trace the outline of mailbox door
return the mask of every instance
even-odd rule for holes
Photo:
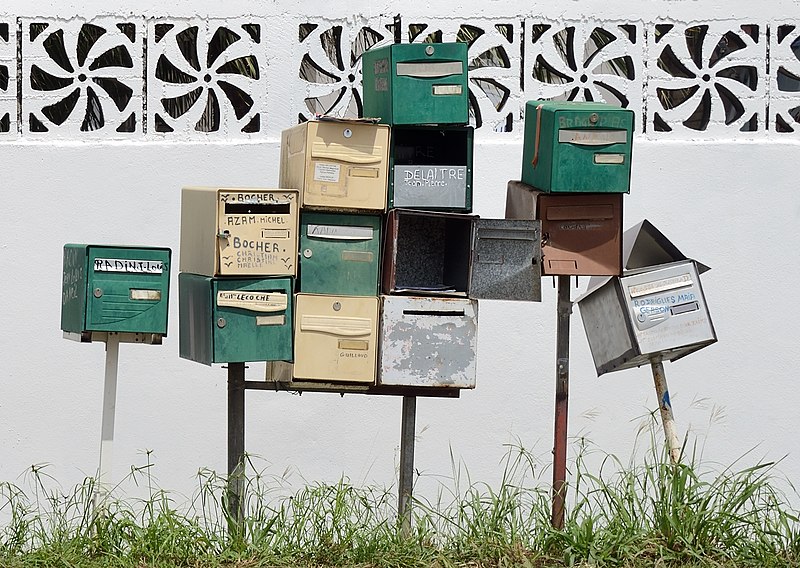
[[[292,356],[292,286],[290,278],[244,279],[218,279],[212,279],[213,318],[207,324],[213,326],[213,363],[281,360],[291,361]]]
[[[541,301],[541,222],[532,220],[475,219],[476,226],[470,292],[471,298],[511,300]]]
[[[542,251],[543,259],[542,274],[547,275],[605,275],[612,276],[621,274],[622,252],[622,194],[595,194],[563,195],[539,193],[537,213],[542,222]]]
[[[366,296],[376,296],[378,292],[378,280],[380,264],[381,230],[381,216],[304,213],[301,218],[299,291],[305,293]]]
[[[641,353],[649,355],[663,353],[665,359],[673,359],[675,354],[667,352],[694,346],[701,347],[717,340],[704,297],[695,263],[691,260],[662,266],[655,270],[646,270],[620,279],[623,294],[625,298],[633,332]]]
[[[296,274],[298,208],[298,190],[253,190],[221,189],[218,194],[217,231],[218,255],[218,274],[225,276],[279,276]]]
[[[472,205],[473,144],[474,132],[472,127],[394,127],[392,133],[390,161],[391,165],[389,206],[416,209],[445,210],[467,212],[471,211]]]
[[[295,353],[294,378],[300,380],[324,380],[338,382],[374,383],[376,374],[378,297],[356,297],[296,294]]]
[[[393,86],[392,107],[393,124],[464,124],[468,123],[467,46],[464,42],[432,44],[392,44],[392,74]]]
[[[308,123],[306,170],[302,201],[303,207],[320,207],[337,209],[357,209],[384,211],[386,206],[388,154],[389,148],[389,128],[385,125],[362,124],[333,121],[317,121]]]
[[[86,331],[150,333],[167,335],[168,296],[170,256],[170,249],[146,249],[118,247],[90,246],[88,254],[87,300]]]
[[[391,296],[382,296],[379,378],[379,384],[401,386],[474,388],[476,376],[477,300],[456,298],[434,298]]]

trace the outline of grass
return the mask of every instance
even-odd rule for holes
[[[44,466],[32,466],[22,484],[0,483],[0,515],[9,520],[0,526],[0,566],[7,568],[58,567],[122,568],[308,566],[444,567],[575,566],[787,567],[800,565],[800,522],[779,489],[773,463],[707,469],[694,454],[685,456],[680,465],[671,465],[655,450],[627,466],[609,454],[593,472],[587,464],[588,447],[583,444],[571,468],[569,506],[563,531],[550,527],[550,487],[538,474],[548,466],[520,446],[507,448],[502,479],[496,486],[471,481],[467,468],[451,455],[452,473],[433,499],[414,501],[412,530],[404,534],[398,523],[394,488],[354,487],[345,478],[334,484],[313,483],[292,492],[281,478],[268,477],[248,459],[244,484],[245,521],[239,526],[228,512],[227,479],[207,469],[198,472],[198,488],[192,498],[181,503],[154,483],[149,452],[146,463],[131,470],[130,480],[147,488],[145,499],[126,499],[112,495],[101,507],[94,507],[95,481],[90,478],[64,493]]]

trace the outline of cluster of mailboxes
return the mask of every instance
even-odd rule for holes
[[[63,250],[61,328],[67,338],[88,342],[113,333],[129,335],[131,342],[158,343],[167,333],[169,286],[170,248],[76,244],[66,244]]]
[[[183,189],[180,274],[181,356],[207,364],[238,361],[271,361],[267,368],[293,380],[371,383],[401,386],[474,387],[478,298],[540,300],[541,231],[537,220],[480,219],[472,213],[473,130],[468,124],[467,44],[447,44],[395,45],[368,51],[364,56],[364,115],[372,119],[346,120],[322,117],[285,130],[281,138],[279,187],[294,189],[254,190],[191,187]]]
[[[514,219],[536,219],[542,222],[542,274],[547,275],[620,275],[622,267],[622,243],[623,195],[629,192],[633,123],[633,111],[601,103],[586,103],[555,101],[529,101],[526,105],[521,181],[510,181],[507,188],[506,217]]]

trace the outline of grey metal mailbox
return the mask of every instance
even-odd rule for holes
[[[471,282],[470,287],[470,297],[481,299],[519,300],[526,301],[541,301],[541,262],[542,256],[541,221],[521,219],[476,219]]]
[[[470,299],[402,296],[382,296],[382,304],[379,337],[380,351],[378,369],[378,384],[397,386],[474,388],[476,377],[476,353],[478,302]]]
[[[589,290],[577,301],[598,374],[640,366],[655,360],[675,360],[713,343],[717,340],[700,281],[700,275],[707,267],[685,256],[648,221],[644,221],[624,234],[623,242],[625,269],[623,276],[590,281]]]

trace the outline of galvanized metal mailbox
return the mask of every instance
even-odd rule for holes
[[[675,360],[716,342],[716,335],[710,317],[700,281],[700,274],[709,268],[686,257],[649,222],[645,221],[625,233],[625,271],[621,277],[590,280],[587,292],[577,300],[598,375],[611,371],[635,367],[654,361]],[[666,262],[647,266],[652,262]]]
[[[298,292],[339,295],[377,296],[379,282],[382,217],[378,216],[306,212],[301,215],[300,244],[300,271]]]
[[[397,126],[392,128],[390,159],[391,171],[389,185],[389,208],[397,207],[414,209],[470,212],[472,208],[473,164],[473,149],[474,129],[469,126],[445,127],[407,127]]]
[[[384,241],[382,287],[383,293],[406,293],[416,295],[444,295],[465,296],[469,294],[472,257],[472,244],[475,216],[462,214],[401,209],[391,209],[388,214]]]
[[[527,301],[541,301],[541,264],[542,254],[540,221],[519,219],[476,219],[470,290],[469,297],[481,299],[518,300]]]
[[[294,378],[300,380],[317,380],[339,382],[374,383],[376,374],[378,311],[379,297],[362,297],[297,294],[296,299]]]
[[[291,361],[293,353],[292,344],[292,278],[217,278],[181,272],[179,280],[180,357],[205,364],[281,360]]]
[[[282,132],[279,186],[301,189],[301,205],[306,208],[383,212],[386,207],[388,170],[389,126],[356,121],[323,119],[303,123]]]
[[[622,267],[622,194],[579,194],[569,195],[545,193],[519,181],[509,181],[507,186],[506,219],[541,219],[542,243],[542,275],[620,275]]]
[[[94,332],[140,333],[166,336],[169,292],[169,272],[171,260],[170,248],[77,244],[65,244],[63,254],[61,327],[67,337],[90,342]]]
[[[204,187],[187,187],[182,190],[180,265],[180,271],[209,276],[292,276],[296,275],[299,211],[297,189],[247,189]]]
[[[553,192],[629,193],[632,141],[634,116],[632,110],[615,107],[606,103],[559,101],[528,101],[526,105],[522,171],[522,181],[542,191]]]
[[[396,296],[382,296],[378,382],[383,385],[418,387],[437,387],[474,388],[476,379],[476,357],[478,302],[470,299]]]
[[[362,56],[363,88],[363,116],[368,117],[379,117],[383,123],[394,125],[445,124],[464,124],[468,123],[467,43],[449,43],[394,44],[366,51]]]

